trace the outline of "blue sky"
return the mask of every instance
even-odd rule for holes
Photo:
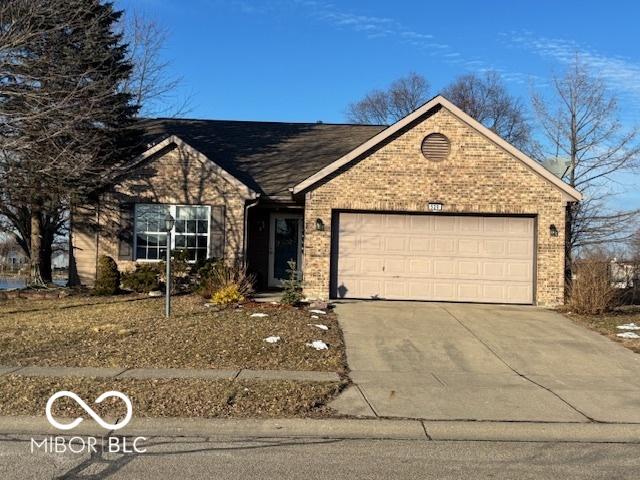
[[[346,106],[373,88],[383,88],[393,80],[413,70],[427,77],[435,94],[459,74],[489,69],[501,72],[511,91],[527,100],[532,88],[544,91],[553,72],[559,72],[576,51],[601,75],[621,100],[621,118],[629,126],[640,123],[640,3],[633,1],[447,1],[372,1],[278,0],[117,0],[117,5],[127,10],[136,9],[156,19],[171,31],[164,53],[175,73],[183,78],[178,97],[191,96],[190,117],[232,119],[342,122]]]

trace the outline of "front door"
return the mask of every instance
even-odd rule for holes
[[[268,283],[270,287],[278,287],[282,285],[282,281],[289,277],[287,270],[289,270],[288,262],[295,261],[298,278],[300,277],[302,258],[302,246],[303,216],[294,214],[275,213],[271,215],[270,224],[269,274],[269,281]]]

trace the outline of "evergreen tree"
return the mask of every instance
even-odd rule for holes
[[[112,3],[98,0],[4,0],[0,5],[0,119],[0,190],[16,204],[28,207],[31,218],[31,284],[41,284],[40,263],[43,212],[84,197],[101,185],[117,162],[127,159],[138,142],[138,133],[132,128],[132,121],[138,109],[127,92],[120,87],[132,74],[132,65],[127,59],[127,47],[117,29],[122,12],[115,10]]]

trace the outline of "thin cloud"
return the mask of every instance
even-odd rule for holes
[[[391,17],[374,16],[345,10],[326,0],[273,0],[262,4],[262,10],[269,9],[272,13],[297,7],[307,16],[335,28],[359,33],[369,40],[383,39],[412,47],[453,67],[472,72],[496,71],[502,75],[505,81],[518,84],[537,83],[542,80],[537,76],[507,69],[493,63],[489,63],[477,57],[468,57],[447,43],[438,40],[433,34],[414,30]],[[234,0],[234,4],[246,13],[253,13],[245,0]]]
[[[512,32],[508,37],[510,41],[544,58],[550,59],[565,65],[572,63],[577,53],[583,62],[599,76],[604,79],[609,86],[617,91],[630,95],[640,105],[640,63],[624,57],[607,55],[587,46],[581,45],[572,40],[542,37],[537,37],[527,30],[523,32]]]
[[[520,72],[513,72],[477,58],[470,58],[455,49],[450,45],[437,40],[433,34],[413,30],[392,18],[364,15],[348,12],[337,8],[334,4],[318,0],[292,0],[293,4],[297,5],[306,9],[309,15],[336,28],[345,29],[364,34],[367,39],[385,38],[402,44],[409,45],[424,52],[428,56],[434,57],[449,65],[468,71],[478,72],[495,71],[499,72],[507,82],[525,84],[532,81],[540,82],[538,77]]]
[[[459,51],[455,53],[450,45],[435,41],[432,34],[416,31],[409,28],[392,18],[358,14],[338,9],[333,3],[311,0],[293,0],[293,3],[307,9],[311,16],[335,27],[364,33],[369,39],[382,38],[392,38],[401,43],[411,45],[418,48],[428,50],[439,50],[460,55]]]

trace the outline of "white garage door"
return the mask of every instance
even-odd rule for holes
[[[340,213],[338,220],[338,238],[332,261],[334,270],[333,295],[342,298],[366,298],[503,303],[533,303],[534,222],[532,218],[353,213]]]

